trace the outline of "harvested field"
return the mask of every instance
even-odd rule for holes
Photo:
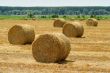
[[[84,26],[85,30],[84,34],[82,38],[69,38],[71,43],[71,51],[66,61],[59,63],[48,63],[50,64],[36,62],[32,55],[31,45],[15,45],[9,44],[8,39],[8,31],[13,25],[18,24],[28,24],[34,26],[36,30],[35,31],[36,34],[39,34],[53,32],[57,32],[62,33],[62,28],[54,28],[53,25],[54,20],[35,20],[37,21],[29,20],[0,20],[0,73],[110,73],[110,20],[100,20],[98,26],[99,27],[90,27],[86,25],[86,21],[80,21]]]

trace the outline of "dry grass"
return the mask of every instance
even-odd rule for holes
[[[28,24],[33,26],[37,29],[35,30],[36,34],[37,34],[53,32],[58,32],[62,33],[62,28],[54,28],[53,26],[53,22],[55,21],[49,20],[39,20],[34,21],[16,20],[0,20],[0,73],[35,73],[33,72],[40,73],[110,73],[110,33],[110,21],[108,20],[103,20],[99,21],[100,26],[96,27],[98,28],[92,27],[87,27],[86,22],[87,21],[80,21],[84,26],[85,30],[85,34],[82,36],[86,38],[70,38],[72,48],[70,54],[65,62],[61,62],[60,64],[54,63],[56,64],[50,63],[51,64],[40,63],[36,62],[32,56],[32,54],[31,45],[27,45],[23,46],[19,45],[14,46],[8,43],[7,33],[10,27],[11,27],[16,24],[21,24],[19,23]]]

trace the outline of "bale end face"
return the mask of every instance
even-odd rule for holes
[[[45,34],[41,35],[38,37],[37,38],[33,43],[32,45],[32,49],[33,57],[34,57],[36,61],[40,62],[49,63],[53,63],[58,62],[65,59],[68,55],[70,51],[70,43],[66,38],[65,40],[66,37],[60,34],[61,35],[57,34]],[[68,41],[65,41],[66,40]]]

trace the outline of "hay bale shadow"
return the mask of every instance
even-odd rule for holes
[[[87,38],[84,36],[82,37],[76,37],[79,38]]]
[[[76,61],[68,60],[63,60],[57,63],[60,64],[65,64],[74,62]]]

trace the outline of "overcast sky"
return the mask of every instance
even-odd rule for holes
[[[110,0],[0,0],[0,6],[110,6]]]

